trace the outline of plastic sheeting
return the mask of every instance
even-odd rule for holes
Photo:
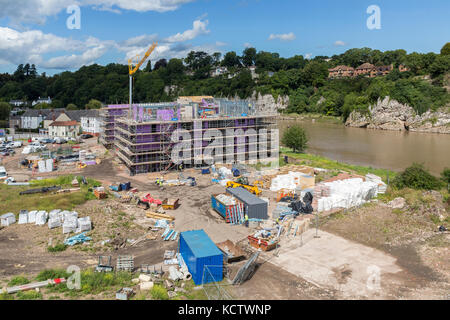
[[[21,212],[19,214],[18,224],[27,224],[28,222],[28,211],[24,210],[21,210]]]
[[[31,211],[29,212],[28,213],[28,223],[35,223],[36,221],[36,217],[37,211]]]
[[[314,181],[314,177],[308,175],[300,172],[292,172],[292,171],[285,175],[279,175],[273,179],[272,179],[270,191],[276,192],[282,189],[293,190],[303,187],[310,186],[311,184],[311,180]]]
[[[323,185],[329,188],[330,192],[330,197],[323,197],[318,199],[318,212],[327,211],[340,208],[350,208],[364,204],[369,200],[377,196],[378,192],[378,184],[370,181],[365,182],[360,178],[353,179],[348,179],[325,183]]]

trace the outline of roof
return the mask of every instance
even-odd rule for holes
[[[99,110],[96,109],[78,110],[54,109],[28,109],[21,117],[37,117],[41,115],[48,120],[57,119],[63,112],[72,120],[76,121],[80,121],[82,117],[99,117]]]
[[[78,122],[76,121],[56,121],[52,122],[49,126],[73,126],[78,125]]]
[[[332,71],[341,71],[339,70],[346,71],[352,71],[355,69],[353,68],[348,66],[342,65],[340,65],[336,67],[328,70],[331,72]]]
[[[203,257],[208,257],[212,256],[223,255],[222,253],[214,243],[205,232],[204,230],[195,230],[191,231],[182,232],[180,235],[184,240],[196,258]]]
[[[259,198],[245,189],[246,188],[239,187],[237,188],[228,188],[226,191],[231,194],[238,198],[240,200],[244,202],[248,205],[253,205],[264,204],[268,203]]]
[[[356,68],[356,70],[365,69],[371,69],[375,67],[373,64],[367,63],[365,63]]]

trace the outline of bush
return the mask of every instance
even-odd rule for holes
[[[25,291],[23,292],[21,291],[17,293],[17,298],[20,300],[41,300],[42,298],[42,294],[33,290],[31,291]]]
[[[151,294],[153,299],[156,300],[168,300],[169,298],[167,291],[165,288],[159,285],[155,285],[151,290]]]
[[[441,174],[441,177],[443,181],[447,184],[450,184],[450,168],[445,168]]]
[[[412,166],[406,169],[393,180],[393,187],[399,189],[408,188],[424,190],[436,190],[440,189],[442,185],[439,179],[431,174],[426,170],[422,164],[414,163]]]
[[[282,143],[287,147],[292,148],[294,153],[301,152],[302,152],[307,148],[308,140],[306,133],[306,132],[303,128],[298,125],[296,125],[287,129],[284,134],[282,139]]]

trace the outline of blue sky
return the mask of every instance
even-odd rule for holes
[[[405,49],[409,52],[437,52],[450,38],[450,25],[448,17],[450,10],[450,0],[430,0],[426,1],[410,0],[323,0],[311,1],[289,0],[79,0],[0,0],[0,72],[13,72],[19,63],[36,63],[38,71],[52,74],[94,63],[106,64],[112,62],[126,63],[127,58],[144,52],[156,39],[160,44],[151,59],[183,57],[191,50],[202,50],[212,53],[217,51],[224,52],[233,50],[240,54],[248,45],[260,50],[278,52],[286,58],[297,54],[308,56],[340,54],[351,48],[368,47],[381,50]],[[81,12],[81,30],[69,30],[66,26],[66,21],[69,16],[65,8],[74,3],[79,5]],[[365,24],[370,15],[366,11],[370,5],[377,5],[381,11],[381,30],[369,30]]]

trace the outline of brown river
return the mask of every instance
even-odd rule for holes
[[[422,163],[435,175],[439,175],[445,167],[450,168],[450,135],[444,134],[436,134],[375,130],[356,128],[348,128],[343,125],[326,123],[314,123],[310,120],[306,121],[298,120],[279,120],[280,138],[288,126],[298,123],[306,130],[309,138],[308,153],[319,155],[339,161],[356,165],[369,166],[376,168],[390,169],[394,171],[401,171],[415,162]]]

